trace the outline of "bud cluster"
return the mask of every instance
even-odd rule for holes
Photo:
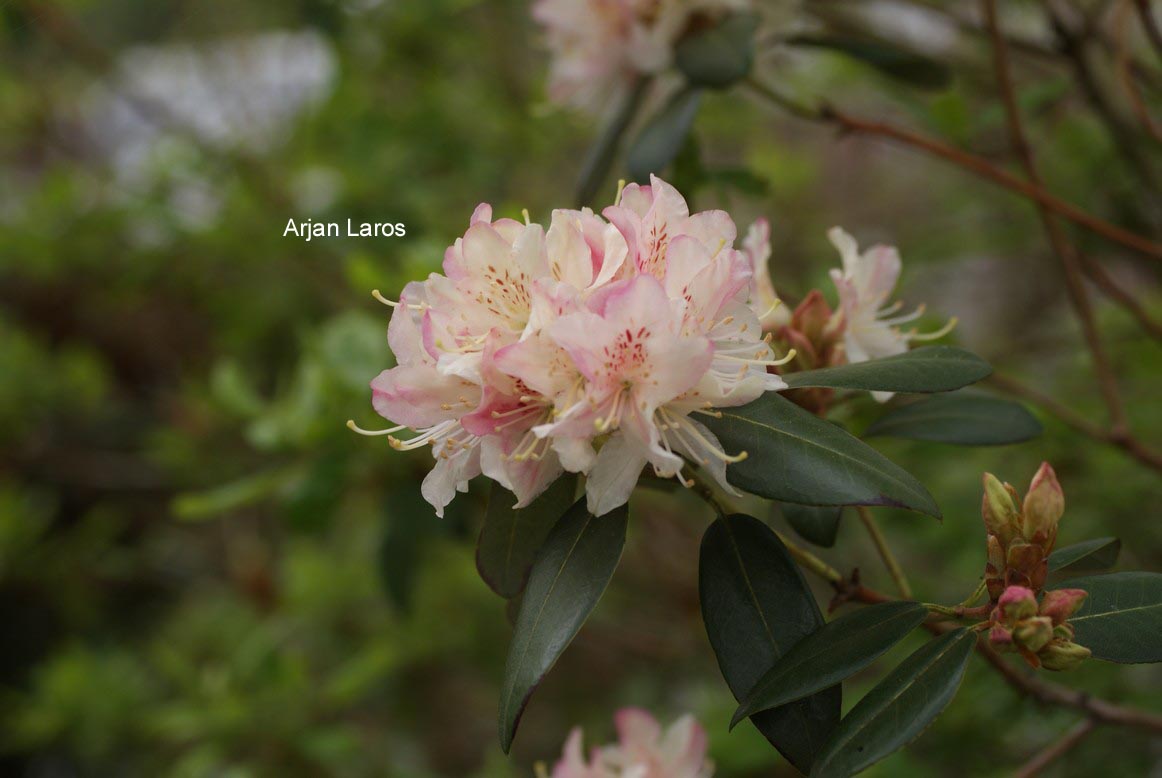
[[[1048,572],[1048,559],[1056,540],[1058,523],[1064,511],[1064,496],[1053,469],[1048,463],[1043,463],[1033,478],[1022,504],[1015,488],[988,473],[984,475],[984,495],[982,503],[982,516],[987,530],[987,558],[985,581],[992,602],[997,603],[1008,587],[1026,587],[1035,593],[1043,590]]]
[[[999,651],[1017,651],[1031,666],[1056,671],[1063,671],[1073,669],[1091,655],[1090,650],[1073,642],[1074,630],[1066,621],[1080,608],[1087,595],[1083,589],[1060,589],[1046,592],[1039,605],[1034,591],[1024,586],[1009,586],[1002,594],[992,614],[992,627],[989,633],[989,642]]]

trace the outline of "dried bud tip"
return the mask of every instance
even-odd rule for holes
[[[1080,608],[1087,596],[1087,592],[1080,589],[1061,589],[1046,592],[1040,606],[1040,614],[1049,617],[1055,625],[1061,625]]]

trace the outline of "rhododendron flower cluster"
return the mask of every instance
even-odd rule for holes
[[[639,76],[661,73],[671,65],[675,43],[697,23],[708,23],[729,12],[750,9],[752,0],[539,0],[533,7],[533,17],[544,29],[552,57],[548,94],[553,101],[597,114],[625,93]]]
[[[553,768],[550,778],[709,778],[713,773],[713,766],[706,760],[707,736],[702,727],[690,715],[684,716],[664,730],[647,711],[626,707],[614,715],[619,742],[608,746],[593,748],[587,761],[583,753],[581,728],[574,729],[567,740],[562,758]]]
[[[738,251],[736,225],[723,210],[692,213],[676,189],[654,177],[649,186],[628,185],[600,216],[589,209],[553,211],[550,226],[494,217],[488,204],[477,207],[467,232],[445,251],[443,273],[406,285],[394,307],[387,337],[399,363],[372,381],[374,409],[398,425],[382,432],[398,450],[430,445],[437,462],[421,489],[438,513],[481,472],[516,493],[518,507],[527,505],[564,471],[587,474],[588,509],[598,516],[626,502],[647,463],[658,476],[680,478],[687,460],[703,467],[727,490],[726,464],[746,454],[726,451],[696,416],[743,404],[787,385],[767,367],[782,364],[763,335],[760,320],[777,302],[769,280],[756,291],[754,264],[770,255],[762,225]],[[416,435],[406,440],[396,435],[410,428]]]

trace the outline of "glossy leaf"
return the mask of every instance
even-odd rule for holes
[[[827,548],[834,546],[843,510],[843,506],[812,506],[783,502],[778,506],[784,517],[797,534],[805,540],[815,545]]]
[[[1072,579],[1053,587],[1084,589],[1089,594],[1080,610],[1068,620],[1075,630],[1075,642],[1090,649],[1096,658],[1119,663],[1150,663],[1162,661],[1162,574],[1143,572],[1123,572]]]
[[[715,521],[703,536],[699,565],[699,588],[703,619],[723,677],[737,700],[742,698],[769,667],[800,640],[823,625],[822,615],[798,568],[775,533],[763,523],[749,516],[736,515]],[[753,725],[794,765],[805,772],[839,719],[841,696],[840,687],[833,687],[796,702],[752,716]]]
[[[499,595],[511,599],[523,590],[536,552],[555,524],[574,503],[576,490],[576,476],[567,475],[559,478],[529,506],[518,510],[513,508],[517,498],[498,484],[493,484],[476,551],[476,566],[483,580]]]
[[[883,42],[851,36],[832,34],[798,36],[788,41],[793,45],[825,49],[837,52],[874,68],[890,78],[926,89],[943,89],[951,83],[952,72],[945,64],[925,56],[902,50]]]
[[[932,640],[913,653],[861,699],[842,721],[818,758],[810,774],[814,778],[845,778],[861,771],[915,739],[943,710],[955,695],[976,642],[976,634],[966,628],[960,628]]]
[[[867,361],[788,374],[783,378],[791,388],[804,388],[815,387],[897,392],[927,393],[953,391],[977,382],[991,374],[991,366],[975,354],[952,346],[931,346],[915,349],[898,355]]]
[[[499,724],[500,741],[505,754],[509,751],[521,716],[533,691],[577,633],[603,593],[619,561],[624,544],[628,512],[625,505],[598,518],[589,514],[583,498],[570,508],[553,529],[535,557],[517,617],[505,667],[501,690]]]
[[[1068,573],[1095,572],[1109,569],[1116,563],[1121,549],[1121,540],[1112,536],[1093,539],[1058,549],[1051,554],[1048,560],[1048,571],[1053,572]]]
[[[712,430],[729,453],[747,451],[748,458],[727,468],[729,482],[746,491],[771,499],[809,505],[881,505],[907,508],[939,517],[940,511],[931,495],[916,479],[867,445],[833,424],[802,409],[776,393],[769,392],[753,402],[739,407],[721,409],[721,418],[704,418],[703,423]]]
[[[725,88],[743,79],[751,70],[754,58],[754,35],[759,21],[756,13],[734,13],[725,17],[716,25],[692,32],[679,41],[675,48],[675,65],[691,85],[713,88]]]
[[[801,640],[778,660],[761,678],[739,706],[731,723],[731,728],[748,716],[792,702],[837,684],[869,665],[926,620],[929,610],[918,602],[890,602],[865,607],[842,616]]]
[[[700,104],[701,90],[694,88],[686,88],[675,95],[643,128],[632,144],[627,154],[626,164],[632,178],[637,181],[646,181],[651,174],[661,174],[679,153],[691,129]]]
[[[932,397],[908,404],[890,411],[871,425],[864,433],[864,437],[884,436],[963,445],[1002,445],[1026,441],[1041,434],[1042,428],[1037,419],[1019,403],[973,393],[965,393]]]

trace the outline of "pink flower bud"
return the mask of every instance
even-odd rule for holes
[[[1020,621],[1036,616],[1038,610],[1036,596],[1032,590],[1021,586],[1010,586],[1004,591],[998,602],[998,609],[1001,613],[1005,624],[1013,625]]]
[[[1080,589],[1062,589],[1046,592],[1041,603],[1040,614],[1049,617],[1055,626],[1062,624],[1080,608],[1087,596],[1087,592]]]
[[[1021,531],[1025,538],[1030,540],[1039,534],[1046,538],[1051,539],[1055,537],[1057,525],[1064,511],[1064,496],[1053,469],[1047,462],[1043,463],[1033,478],[1024,501]]]

